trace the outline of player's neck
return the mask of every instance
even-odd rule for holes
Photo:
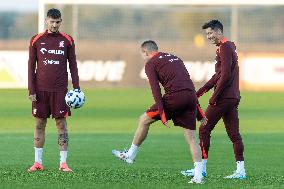
[[[54,34],[60,33],[58,32],[60,31],[55,32],[49,31],[51,30],[47,30],[47,33]]]
[[[220,36],[218,41],[217,46],[221,45],[221,44],[226,42],[227,40],[228,42],[228,39],[222,35],[223,36]]]
[[[150,59],[159,53],[158,51],[151,53],[150,58]]]

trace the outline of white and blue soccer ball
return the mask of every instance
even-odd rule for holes
[[[83,106],[85,102],[85,96],[83,92],[79,89],[73,89],[75,90],[70,90],[65,96],[65,100],[67,105],[71,108],[75,109],[79,108]]]

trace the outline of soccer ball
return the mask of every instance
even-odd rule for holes
[[[70,90],[65,96],[65,101],[67,105],[71,108],[77,109],[78,108],[82,107],[84,105],[85,101],[85,97],[84,93],[81,90],[77,89],[73,89],[75,90]]]

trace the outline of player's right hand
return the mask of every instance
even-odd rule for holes
[[[30,94],[28,98],[32,101],[32,102],[37,101],[36,98],[36,94],[32,94],[31,96]]]

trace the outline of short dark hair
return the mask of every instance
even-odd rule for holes
[[[209,22],[205,23],[202,27],[202,29],[206,29],[210,27],[211,29],[215,30],[216,29],[220,29],[223,34],[223,27],[222,23],[218,20],[212,20]]]
[[[155,41],[151,40],[146,40],[148,41],[144,41],[141,45],[141,48],[145,48],[149,51],[151,52],[154,51],[158,51],[158,46]]]
[[[58,9],[52,8],[53,9],[49,9],[47,13],[47,17],[54,18],[52,19],[57,19],[61,18],[61,13]]]

